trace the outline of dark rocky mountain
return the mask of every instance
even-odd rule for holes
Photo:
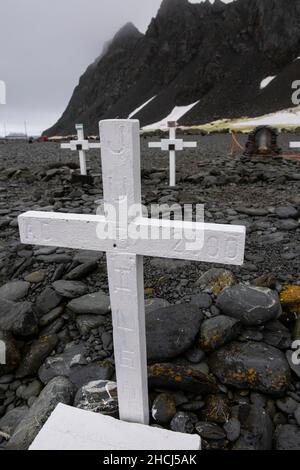
[[[108,118],[127,118],[130,113],[155,96],[153,100],[133,117],[140,119],[142,125],[151,124],[165,118],[174,107],[200,102],[180,119],[180,123],[188,125],[206,123],[217,119],[259,115],[291,107],[291,82],[300,78],[300,60],[296,60],[300,53],[300,0],[239,0],[225,5],[219,0],[212,4],[208,1],[193,5],[186,0],[163,0],[156,17],[151,22],[145,35],[141,34],[132,24],[125,25],[105,48],[102,54],[87,70],[81,78],[63,115],[53,127],[44,133],[48,135],[72,133],[76,122],[83,122],[90,133],[97,133],[98,120]],[[265,89],[260,89],[261,80],[271,75],[276,77]]]

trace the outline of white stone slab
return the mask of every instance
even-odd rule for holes
[[[36,451],[45,450],[164,450],[201,450],[201,438],[197,435],[191,435],[171,432],[171,431],[143,425],[123,422],[110,417],[61,404],[59,404],[46,423],[32,444],[30,450]]]

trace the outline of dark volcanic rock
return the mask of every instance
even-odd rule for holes
[[[44,364],[43,364],[39,370],[39,377],[42,382],[46,384],[55,377],[60,376],[64,376],[69,378],[71,382],[75,384],[78,388],[94,380],[110,380],[113,372],[112,367],[109,363],[95,362],[87,363],[84,356],[84,347],[83,343],[78,345],[73,345],[65,350],[63,354],[48,357]]]
[[[117,388],[117,384],[114,382],[110,382],[102,380],[90,382],[81,387],[78,391],[75,397],[74,404],[75,407],[82,409],[111,416],[118,418],[118,409]]]
[[[213,376],[205,374],[192,367],[179,366],[172,364],[154,364],[148,368],[148,382],[150,388],[165,388],[173,390],[180,390],[193,393],[193,394],[210,393],[217,392],[217,384]]]
[[[196,306],[185,304],[175,305],[165,308],[153,311],[147,314],[146,319],[147,343],[147,349],[148,359],[152,361],[163,361],[171,359],[180,355],[191,347],[198,333],[203,317]]]
[[[153,403],[151,412],[153,418],[158,424],[165,425],[169,424],[176,413],[176,400],[173,394],[161,393],[156,398]]]
[[[48,286],[37,298],[36,302],[36,306],[39,312],[44,315],[48,313],[59,305],[63,297],[59,295],[55,292],[56,291]]]
[[[26,415],[28,412],[28,407],[26,406],[21,406],[23,407],[18,407],[13,409],[4,415],[0,420],[0,431],[1,431],[11,436],[14,432],[16,428]]]
[[[239,389],[249,389],[271,395],[282,395],[286,390],[290,381],[290,371],[289,366],[283,353],[271,346],[261,343],[250,342],[244,343],[234,342],[213,353],[210,359],[209,363],[211,370],[223,384],[233,386]]]
[[[22,299],[27,295],[30,285],[28,282],[22,281],[14,281],[8,283],[4,285],[0,288],[0,299],[4,299],[16,302]]]
[[[300,450],[300,427],[295,425],[291,425],[287,424],[288,425],[280,425],[276,430],[275,436],[276,438],[276,450]]]
[[[220,423],[222,424],[228,421],[230,416],[230,412],[229,403],[227,399],[224,395],[211,395],[207,397],[205,407],[201,411],[201,416],[202,420],[211,422]]]
[[[55,377],[45,388],[15,430],[6,448],[14,450],[26,450],[30,445],[38,433],[58,404],[61,403],[69,405],[72,404],[75,392],[73,384],[66,377]]]
[[[70,310],[76,314],[81,315],[106,315],[110,310],[110,300],[109,296],[100,291],[95,293],[85,295],[76,299],[74,299],[67,304],[67,306]]]
[[[19,302],[17,303],[2,299],[0,301],[0,330],[7,331],[12,333],[18,336],[29,336],[34,334],[37,330],[37,319],[33,310],[33,305],[29,302]]]
[[[281,307],[278,294],[270,289],[244,285],[240,284],[224,290],[218,298],[217,301],[217,305],[223,313],[239,320],[246,326],[261,325],[277,318],[281,311]]]
[[[197,424],[197,415],[187,412],[178,412],[173,418],[170,424],[171,431],[178,432],[189,434],[193,434],[195,427],[196,422]]]
[[[22,360],[20,365],[16,373],[16,378],[22,378],[27,376],[34,375],[38,370],[41,365],[44,361],[51,353],[55,348],[58,342],[58,337],[54,335],[50,336],[44,336],[33,342],[28,352]]]
[[[271,420],[267,413],[264,409],[254,405],[242,405],[239,410],[239,420],[241,424],[241,435],[235,444],[234,449],[237,450],[271,450],[272,448],[273,425]]]
[[[201,421],[197,423],[196,428],[197,431],[202,438],[206,440],[223,440],[226,436],[225,432],[224,431],[218,424]]]
[[[61,280],[53,283],[53,287],[58,295],[71,299],[73,299],[82,296],[87,293],[88,289],[86,285],[83,283],[79,281],[73,281]]]
[[[200,348],[206,351],[212,351],[218,348],[236,338],[239,334],[241,330],[241,324],[238,320],[225,316],[221,315],[214,318],[209,319],[204,321],[201,328],[199,343]]]

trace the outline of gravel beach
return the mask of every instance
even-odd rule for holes
[[[293,364],[291,347],[294,339],[300,339],[298,315],[300,311],[300,160],[278,158],[241,158],[241,151],[232,156],[227,155],[232,145],[228,134],[185,136],[185,140],[197,140],[198,148],[177,154],[177,189],[168,188],[168,155],[148,148],[149,140],[157,141],[159,137],[141,138],[143,203],[205,204],[205,222],[247,226],[246,263],[241,267],[227,267],[191,262],[145,258],[145,287],[150,395],[152,423],[177,431],[200,434],[205,449],[248,449],[252,450],[300,448],[300,366]],[[71,183],[71,173],[78,163],[78,154],[63,150],[55,143],[7,143],[0,146],[0,338],[7,346],[8,363],[0,366],[0,444],[2,448],[20,449],[28,447],[57,404],[56,395],[59,389],[64,403],[114,416],[118,415],[116,386],[108,397],[105,383],[115,381],[113,350],[113,336],[109,303],[105,254],[20,245],[16,216],[28,210],[82,213],[94,213],[103,195],[99,151],[88,152],[88,165],[94,178],[94,186],[77,186]],[[279,146],[289,154],[288,142],[299,139],[299,135],[280,134]],[[157,326],[162,315],[169,315],[162,332]],[[178,331],[182,332],[180,348],[176,342]],[[245,146],[246,136],[238,135],[240,142]],[[180,375],[180,384],[173,379]]]

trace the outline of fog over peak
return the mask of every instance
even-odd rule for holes
[[[142,32],[145,32],[152,18],[157,13],[161,0],[143,1],[141,6],[141,0],[62,0],[25,0],[1,0],[0,33],[1,54],[0,59],[0,80],[5,80],[7,87],[7,105],[0,105],[0,135],[4,134],[4,122],[7,132],[24,131],[24,122],[26,120],[29,134],[37,134],[54,123],[64,110],[80,77],[85,70],[101,53],[106,42],[112,39],[118,30],[127,23],[131,23]]]

